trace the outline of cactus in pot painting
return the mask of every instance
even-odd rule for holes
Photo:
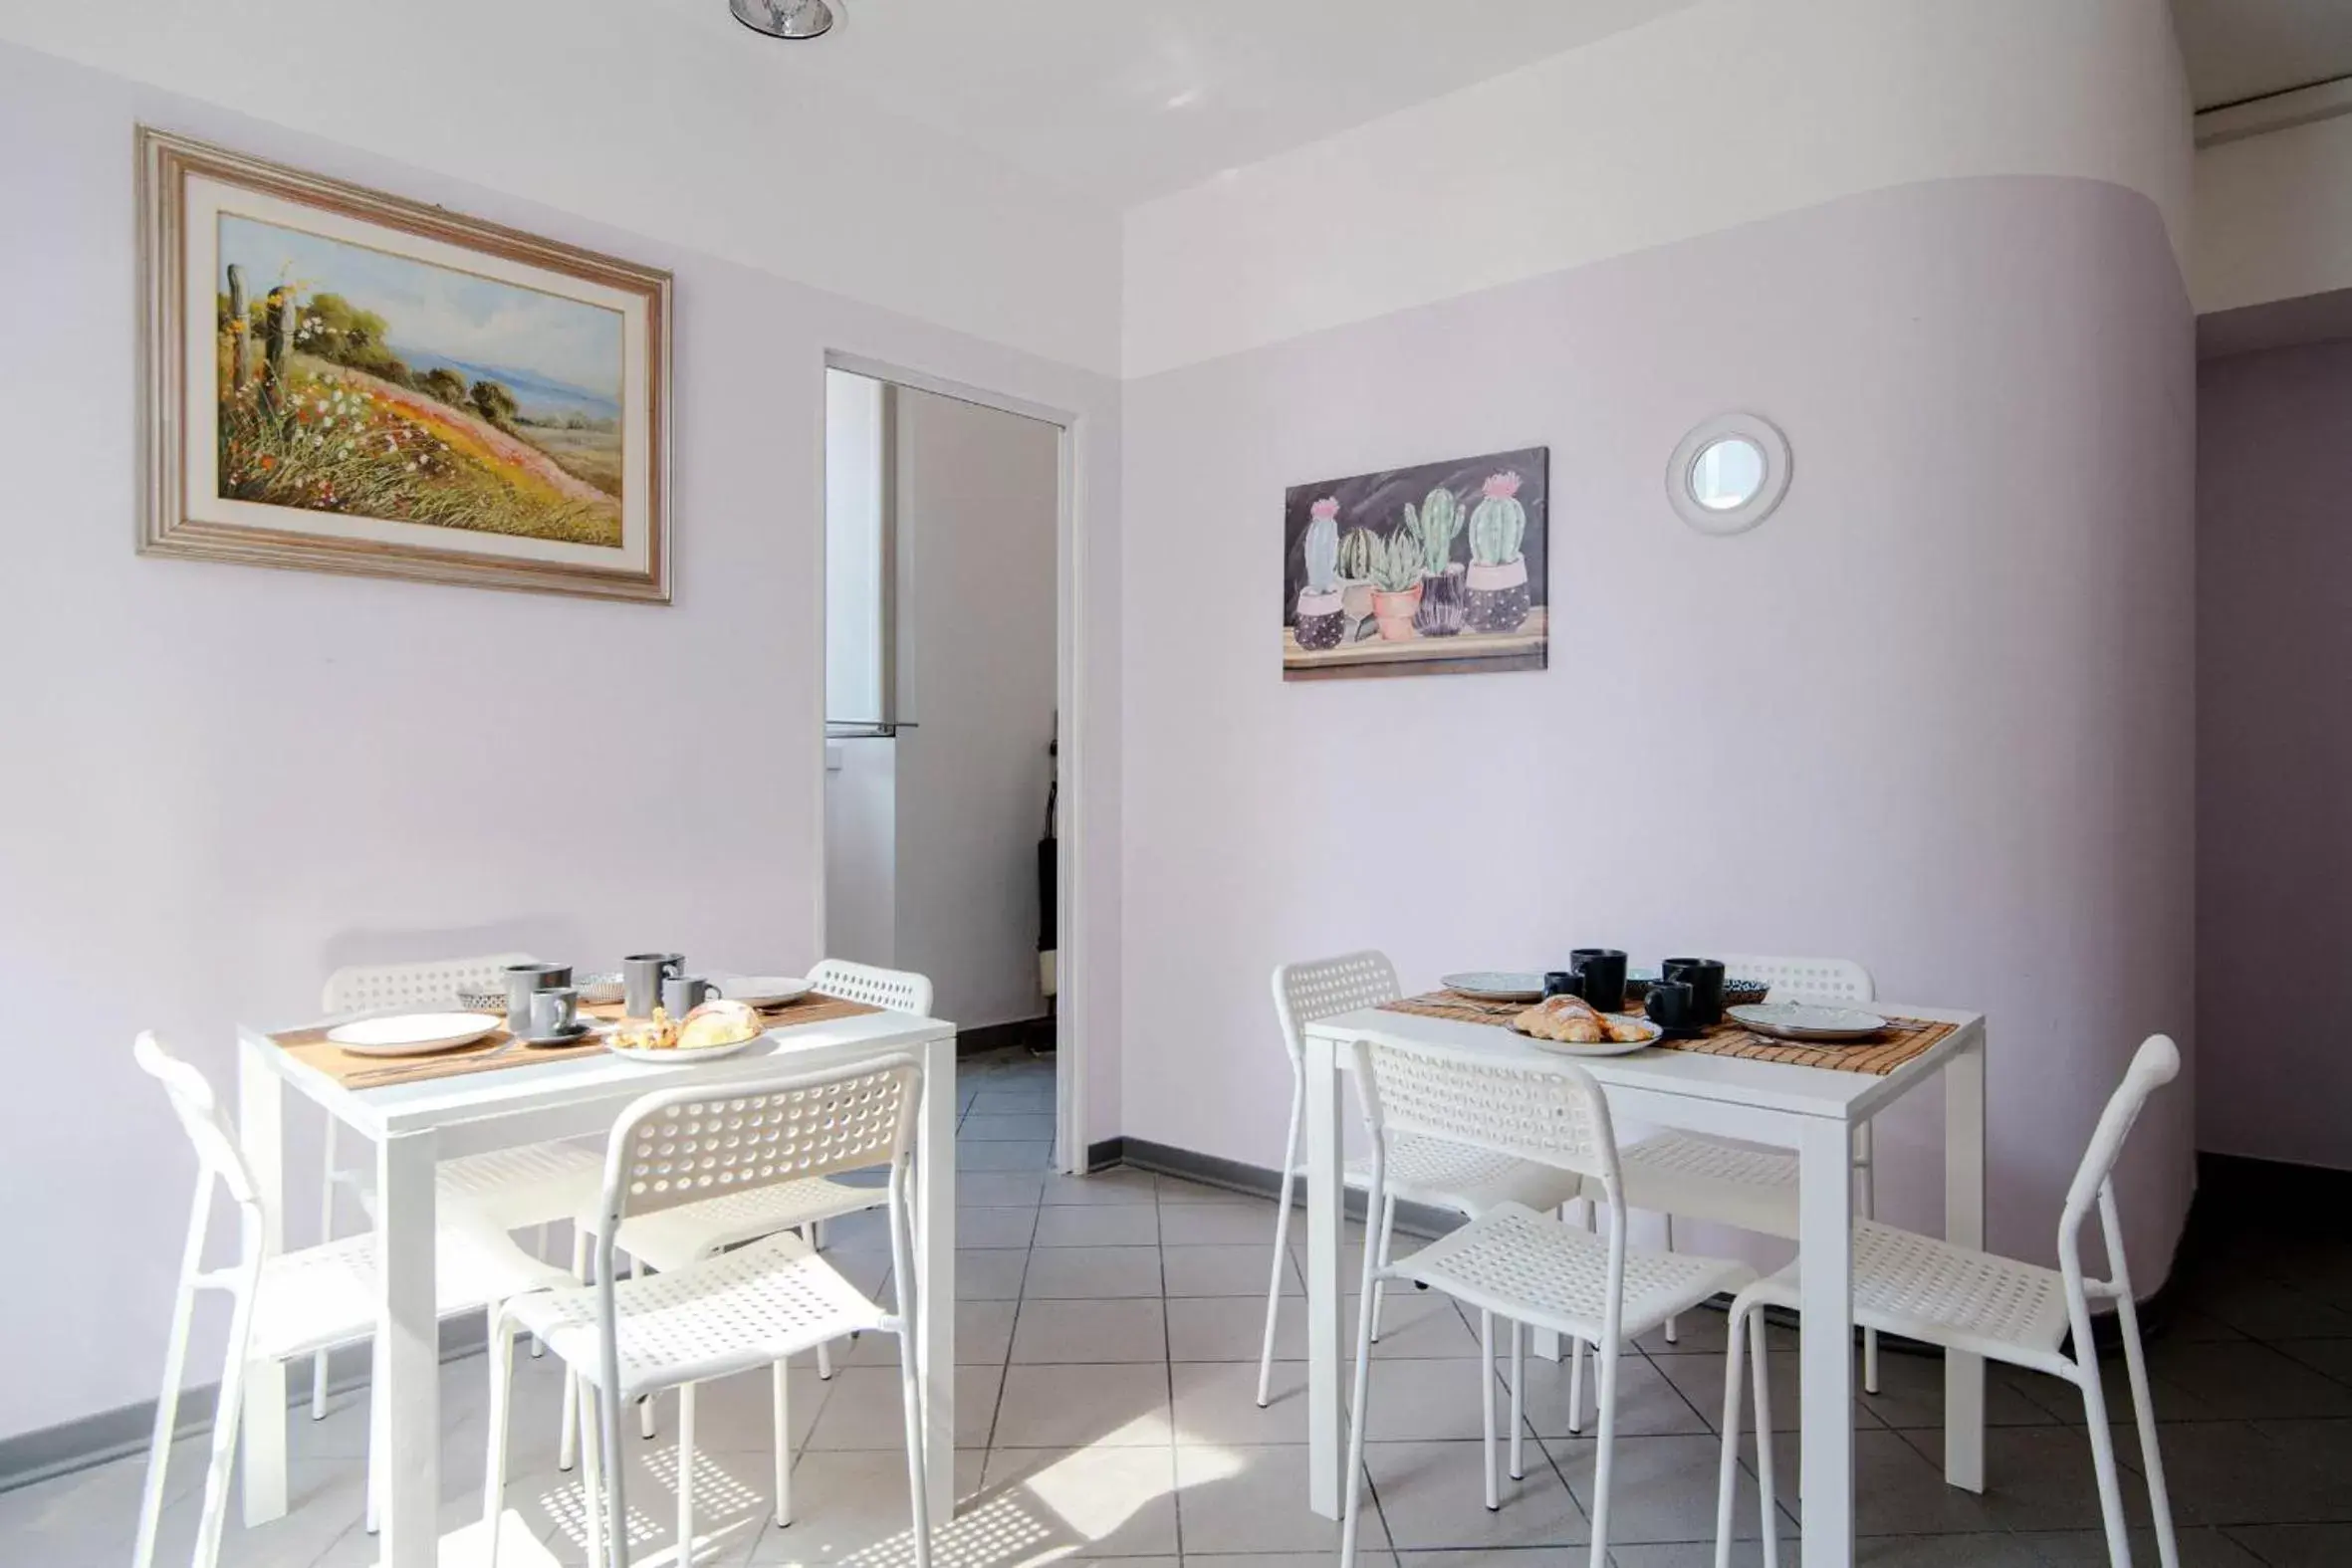
[[[1539,669],[1546,665],[1547,448],[1535,447],[1296,485],[1286,491],[1284,678],[1301,679]]]
[[[1315,501],[1310,508],[1310,521],[1303,544],[1307,580],[1296,596],[1293,626],[1297,643],[1302,649],[1327,650],[1339,646],[1346,620],[1337,575],[1339,544],[1336,520],[1338,502],[1331,497]]]

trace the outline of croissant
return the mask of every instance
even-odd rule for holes
[[[1597,1043],[1610,1037],[1601,1016],[1579,997],[1564,995],[1549,998],[1518,1014],[1513,1023],[1519,1031],[1535,1037],[1570,1043]]]
[[[682,1050],[729,1044],[750,1039],[762,1032],[758,1016],[750,1007],[742,1002],[721,999],[704,1003],[686,1015],[679,1030],[677,1044]]]

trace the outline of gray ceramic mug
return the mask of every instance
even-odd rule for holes
[[[573,969],[568,965],[530,962],[508,966],[505,971],[507,1002],[507,1028],[519,1036],[532,1034],[531,997],[538,992],[571,986]]]
[[[672,976],[664,979],[661,986],[662,1004],[670,1018],[679,1019],[706,1001],[722,997],[722,990],[705,978],[692,976]]]
[[[630,954],[622,960],[624,992],[624,1011],[629,1017],[649,1018],[654,1008],[661,1003],[663,982],[683,974],[682,954]]]
[[[525,1037],[532,1039],[548,1039],[570,1034],[577,1020],[578,991],[574,988],[567,986],[536,991],[530,995],[530,1024]]]

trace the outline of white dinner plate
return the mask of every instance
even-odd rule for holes
[[[672,1065],[718,1059],[739,1053],[766,1037],[763,1032],[746,1039],[723,1044],[695,1047],[650,1048],[618,1045],[616,1034],[606,1036],[606,1048],[614,1054],[636,1061],[659,1065]]]
[[[1755,1004],[1727,1008],[1727,1016],[1753,1030],[1782,1038],[1819,1042],[1851,1041],[1869,1037],[1888,1026],[1885,1017],[1862,1009],[1803,1004]]]
[[[1641,1050],[1654,1043],[1663,1036],[1664,1030],[1658,1025],[1645,1018],[1635,1018],[1620,1014],[1603,1014],[1604,1018],[1634,1022],[1644,1030],[1641,1038],[1624,1041],[1610,1039],[1593,1042],[1566,1042],[1523,1034],[1531,1044],[1542,1049],[1575,1056],[1615,1056]]]
[[[1453,991],[1482,1000],[1505,1002],[1533,1002],[1542,1000],[1543,977],[1538,974],[1508,972],[1470,972],[1441,977],[1441,984]]]
[[[756,1008],[779,1006],[809,994],[813,988],[809,982],[801,978],[781,976],[723,976],[714,981],[725,999],[741,1002]]]
[[[376,1056],[406,1056],[428,1054],[472,1043],[503,1027],[503,1018],[496,1015],[470,1011],[391,1015],[354,1020],[328,1028],[326,1038],[353,1054]]]

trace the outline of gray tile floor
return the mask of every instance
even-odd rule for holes
[[[1128,1568],[1311,1568],[1334,1551],[1337,1531],[1304,1507],[1303,1324],[1285,1317],[1271,1410],[1252,1395],[1274,1213],[1268,1203],[1137,1172],[1074,1181],[1047,1174],[1053,1088],[1050,1065],[1012,1054],[964,1065],[959,1224],[958,1518],[936,1535],[938,1568],[1015,1568],[1115,1559]],[[2185,1263],[2180,1311],[2152,1353],[2163,1439],[2187,1567],[2352,1565],[2352,1245],[2245,1237]],[[1566,1434],[1564,1372],[1535,1363],[1528,1406],[1529,1471],[1495,1514],[1480,1505],[1476,1326],[1442,1298],[1400,1292],[1375,1355],[1366,1568],[1477,1568],[1583,1560],[1593,1445]],[[1881,1396],[1856,1402],[1863,1562],[1877,1568],[2092,1564],[2105,1561],[2080,1406],[2059,1382],[1995,1370],[1987,1494],[1954,1492],[1940,1479],[1941,1371],[1932,1360],[1889,1354]],[[797,1367],[792,1384],[797,1521],[781,1529],[767,1517],[769,1450],[765,1378],[710,1385],[701,1399],[698,1563],[901,1565],[909,1560],[892,1345],[849,1347],[829,1384]],[[1686,1321],[1679,1346],[1647,1339],[1623,1363],[1612,1557],[1619,1568],[1697,1568],[1710,1563],[1723,1319],[1704,1312]],[[358,1527],[365,1401],[348,1394],[321,1424],[294,1417],[293,1514],[250,1535],[232,1522],[223,1562],[277,1568],[371,1564],[374,1544]],[[140,1466],[131,1459],[0,1495],[0,1563],[120,1568],[129,1552]],[[505,1564],[583,1561],[578,1483],[554,1468],[554,1363],[521,1366]],[[485,1373],[475,1357],[445,1367],[444,1520],[452,1530],[479,1516]],[[671,1561],[675,1455],[666,1435],[631,1447],[630,1496],[638,1561]],[[186,1562],[202,1458],[195,1443],[180,1445],[161,1563]],[[861,1285],[880,1287],[888,1270],[881,1231],[864,1219],[834,1228],[827,1249]],[[1781,1436],[1782,1502],[1793,1502],[1795,1442]],[[1794,1355],[1780,1353],[1781,1417],[1793,1411]],[[2138,1447],[2119,1404],[2119,1450],[2136,1465]],[[2144,1533],[2135,1560],[2156,1561]],[[1760,1560],[1750,1539],[1734,1561]]]

